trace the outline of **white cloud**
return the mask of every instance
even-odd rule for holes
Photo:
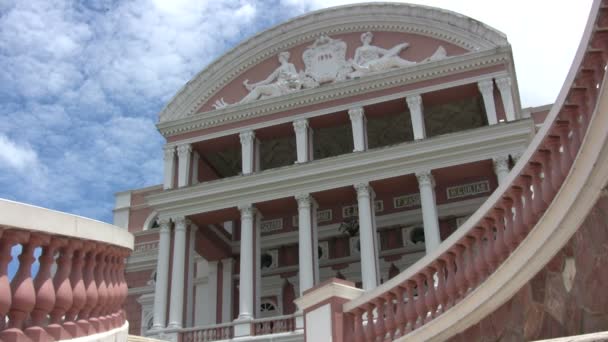
[[[28,169],[38,167],[38,158],[36,152],[30,147],[26,145],[25,146],[21,146],[16,143],[3,134],[0,134],[0,168],[3,165],[20,172],[24,172]]]

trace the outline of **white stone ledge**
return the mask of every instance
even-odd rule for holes
[[[133,250],[134,238],[127,230],[99,221],[23,203],[0,199],[0,227],[7,229],[13,228],[46,233],[53,235],[59,235],[86,240],[90,240],[109,244]]]
[[[81,342],[128,342],[128,334],[129,324],[127,320],[122,327],[101,333],[72,339],[64,340],[60,341]]]

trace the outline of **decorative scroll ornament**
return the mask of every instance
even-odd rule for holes
[[[290,57],[289,52],[281,52],[278,56],[280,66],[276,69],[265,79],[250,85],[248,79],[242,83],[249,92],[245,97],[238,102],[240,104],[287,94],[304,89],[314,88],[324,84],[338,82],[361,77],[374,73],[396,68],[404,68],[418,63],[404,59],[398,56],[403,50],[409,47],[408,42],[401,43],[388,50],[371,44],[373,37],[371,31],[361,34],[362,45],[355,50],[354,59],[346,61],[347,44],[343,41],[338,39],[333,39],[326,35],[321,36],[303,52],[302,58],[305,65],[305,70],[298,72],[293,64],[288,61]],[[447,56],[446,50],[440,45],[433,55],[421,61],[426,62],[442,59]],[[220,98],[212,105],[216,110],[231,105]]]

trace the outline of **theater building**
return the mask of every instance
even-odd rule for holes
[[[497,189],[533,138],[551,106],[522,109],[511,48],[505,34],[463,15],[427,6],[382,3],[353,5],[320,10],[291,20],[253,36],[214,61],[186,84],[159,114],[158,129],[164,138],[164,184],[117,193],[113,221],[135,235],[135,246],[126,268],[129,293],[126,305],[131,334],[198,341],[271,334],[282,340],[303,340],[302,313],[293,302],[306,291],[333,277],[350,281],[367,293],[435,250]]]

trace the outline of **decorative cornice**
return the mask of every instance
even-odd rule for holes
[[[376,91],[406,84],[414,83],[487,67],[506,63],[511,59],[510,47],[506,46],[495,49],[470,53],[433,62],[423,63],[407,68],[396,69],[386,72],[376,74],[360,79],[336,83],[317,88],[305,90],[291,94],[245,104],[229,106],[221,109],[194,115],[189,115],[167,121],[161,121],[157,126],[162,135],[166,137],[191,131],[223,125],[232,122],[263,116],[283,111],[307,106],[314,103],[321,103],[342,98],[354,96],[371,91]]]
[[[417,5],[386,4],[359,4],[322,10],[298,17],[269,29],[243,42],[212,63],[182,88],[160,114],[161,122],[173,120],[184,114],[188,116],[194,114],[197,109],[219,90],[246,70],[281,51],[287,50],[297,45],[312,41],[323,34],[342,34],[350,32],[381,31],[404,32],[427,36],[452,43],[471,51],[475,51],[509,45],[504,34],[482,23],[457,13],[435,8]]]

